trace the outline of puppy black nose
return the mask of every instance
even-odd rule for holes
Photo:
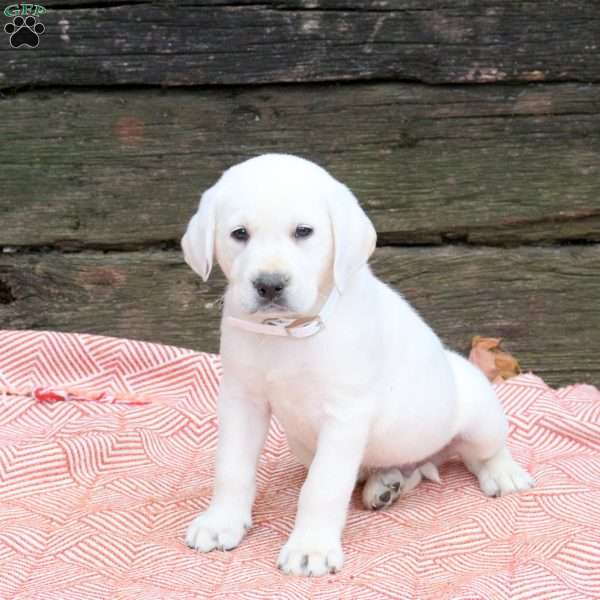
[[[252,282],[259,296],[267,301],[274,301],[280,297],[287,283],[287,278],[279,273],[262,273]]]

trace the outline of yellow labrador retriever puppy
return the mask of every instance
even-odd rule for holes
[[[238,545],[251,524],[257,463],[272,413],[283,426],[292,452],[309,470],[300,494],[294,528],[279,556],[278,565],[284,572],[299,575],[319,575],[340,570],[343,560],[341,537],[351,493],[358,479],[367,479],[362,497],[367,508],[387,506],[401,494],[408,470],[413,472],[407,480],[414,483],[414,469],[432,470],[431,462],[456,454],[476,476],[484,493],[491,496],[526,490],[534,484],[532,478],[513,460],[506,446],[507,424],[503,410],[485,376],[465,359],[447,349],[414,309],[397,293],[374,276],[367,263],[376,243],[376,232],[351,191],[316,164],[290,155],[268,154],[231,167],[203,196],[182,240],[186,262],[206,281],[216,258],[228,281],[221,327],[221,351],[224,370],[218,401],[219,433],[213,498],[207,510],[196,517],[187,530],[186,544],[201,551],[228,550]]]

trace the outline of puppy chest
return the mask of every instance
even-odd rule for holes
[[[316,435],[327,411],[327,401],[318,374],[310,370],[297,371],[283,370],[273,370],[266,373],[265,386],[267,398],[273,413],[288,435],[306,439]]]

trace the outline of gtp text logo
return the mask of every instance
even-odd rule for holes
[[[39,36],[43,34],[45,30],[44,26],[37,18],[46,13],[47,9],[41,5],[24,3],[9,5],[4,10],[4,15],[8,17],[12,17],[12,22],[7,23],[4,27],[4,31],[10,35],[9,42],[12,48],[27,47],[34,48],[38,46],[39,42]]]

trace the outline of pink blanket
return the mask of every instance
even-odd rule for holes
[[[533,472],[538,486],[528,493],[496,499],[484,498],[471,475],[456,463],[441,468],[442,484],[424,483],[385,512],[367,513],[354,495],[344,536],[346,563],[340,574],[319,578],[298,578],[282,575],[275,567],[276,556],[292,527],[298,494],[305,472],[290,455],[281,429],[274,422],[260,463],[258,496],[254,512],[254,527],[238,549],[203,555],[187,548],[183,536],[189,521],[209,503],[217,428],[214,409],[220,371],[219,357],[168,346],[95,336],[31,332],[0,332],[0,599],[79,599],[206,598],[318,599],[479,598],[499,599],[552,598],[569,599],[600,598],[600,392],[591,386],[577,385],[554,391],[535,375],[522,375],[496,387],[511,422],[510,445],[516,459]]]

